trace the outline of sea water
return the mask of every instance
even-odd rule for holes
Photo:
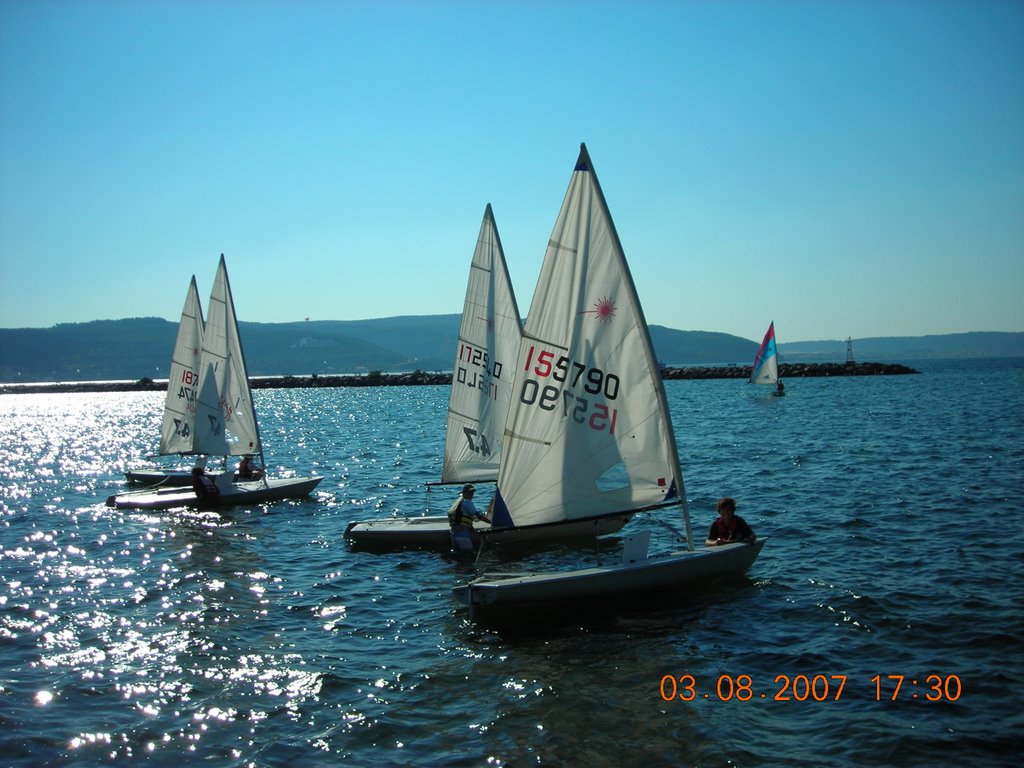
[[[451,598],[451,587],[474,575],[474,565],[429,552],[370,553],[351,550],[342,537],[349,520],[447,509],[451,491],[423,489],[440,475],[447,387],[419,387],[256,391],[255,398],[271,473],[317,473],[325,479],[310,498],[213,513],[136,513],[105,507],[106,496],[123,490],[122,473],[156,449],[163,393],[5,395],[0,401],[0,765],[76,765],[432,766],[611,765],[748,766],[795,765],[1013,765],[1024,726],[1024,532],[1024,360],[918,362],[919,376],[791,379],[781,399],[738,380],[666,382],[696,539],[703,540],[719,496],[729,495],[767,546],[744,577],[596,614],[499,630],[478,624]],[[565,568],[607,556],[605,552],[549,547],[519,565]],[[651,529],[656,549],[664,522],[682,528],[678,510],[636,520],[623,531]]]

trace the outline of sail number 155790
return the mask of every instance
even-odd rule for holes
[[[597,399],[614,400],[618,397],[620,382],[619,377],[595,367],[590,367],[574,361],[563,355],[556,358],[555,353],[549,350],[538,351],[531,345],[527,351],[524,371],[540,379],[548,379],[563,385],[564,389],[553,384],[542,384],[534,378],[525,378],[520,394],[520,401],[526,405],[536,405],[544,410],[553,411],[561,405],[565,416],[598,431],[607,431],[614,435],[618,410]],[[569,390],[578,387],[583,388],[580,395]]]

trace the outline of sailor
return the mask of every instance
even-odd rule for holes
[[[728,496],[717,500],[717,510],[720,516],[712,523],[705,546],[716,546],[730,543],[741,542],[752,544],[756,541],[756,536],[745,520],[741,516],[735,515],[736,501]]]
[[[192,468],[192,487],[195,494],[200,505],[206,505],[215,504],[219,495],[219,490],[213,478],[206,474],[203,466],[198,465]]]
[[[245,454],[241,460],[237,472],[239,479],[246,480],[252,480],[262,478],[262,470],[252,454]]]
[[[473,550],[472,534],[472,520],[479,520],[490,524],[491,520],[478,510],[473,502],[475,488],[471,483],[463,486],[459,497],[448,511],[448,517],[451,530],[451,537],[452,547],[458,552],[467,552]]]

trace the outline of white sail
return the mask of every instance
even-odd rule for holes
[[[605,516],[652,507],[671,500],[680,504],[687,519],[683,482],[664,391],[645,320],[624,254],[585,146],[583,145],[548,246],[520,346],[495,501],[495,526],[531,526]]]
[[[238,331],[236,315],[224,257],[221,255],[207,310],[201,367],[202,376],[211,368],[223,418],[224,433],[228,451],[223,455],[241,455],[261,452],[261,445],[245,360]],[[196,446],[197,452],[212,453],[204,448]]]
[[[200,382],[195,403],[195,417],[192,433],[192,453],[223,456],[259,453],[262,459],[262,449],[225,261],[221,255],[203,335],[203,347],[198,369]],[[190,488],[159,488],[110,496],[107,505],[125,509],[168,509],[180,506],[226,506],[303,497],[312,492],[323,478],[319,477],[270,478],[265,474],[257,480],[235,480],[233,471],[218,473],[215,481],[219,492],[214,500],[198,495]]]
[[[193,452],[199,454],[227,456],[230,452],[225,431],[224,413],[215,370],[212,363],[204,361],[201,375],[202,379],[197,395],[193,436]]]
[[[773,322],[771,322],[755,358],[751,371],[750,383],[758,384],[778,384],[778,359]]]
[[[511,397],[515,365],[522,334],[522,325],[491,206],[487,204],[471,265],[456,351],[449,404],[442,482],[492,481],[496,479],[502,451],[504,425]]]
[[[171,359],[160,441],[158,451],[161,455],[192,453],[196,406],[199,390],[199,377],[203,338],[203,316],[195,278],[193,275],[181,315],[175,344]]]

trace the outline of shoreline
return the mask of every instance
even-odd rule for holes
[[[251,389],[396,386],[451,385],[452,373],[429,373],[417,371],[410,373],[388,374],[381,373],[334,375],[256,377],[250,379]],[[62,382],[22,384],[0,383],[0,394],[19,394],[146,391],[166,391],[167,381],[143,379],[138,381]],[[784,363],[779,366],[781,379],[812,377],[891,375],[918,374],[917,370],[898,364],[876,363],[808,363],[788,364]],[[668,380],[749,379],[751,366],[702,366],[679,368],[662,368],[662,379]]]

